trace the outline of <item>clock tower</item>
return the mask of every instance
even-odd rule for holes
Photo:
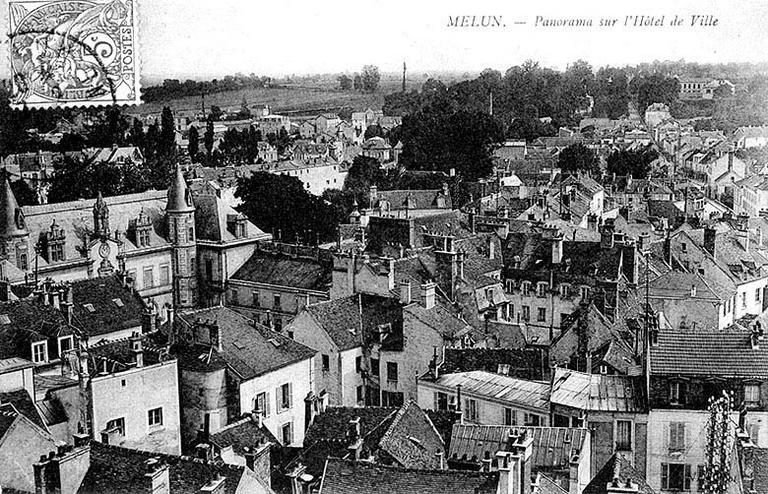
[[[191,194],[178,164],[168,190],[168,200],[166,208],[168,227],[168,238],[172,246],[173,304],[175,308],[185,308],[194,307],[196,303],[197,288],[196,273],[196,243],[195,210]]]

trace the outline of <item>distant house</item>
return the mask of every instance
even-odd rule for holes
[[[362,144],[362,155],[366,157],[374,158],[378,160],[382,163],[385,163],[391,161],[393,157],[392,152],[392,147],[383,137],[372,137],[365,140]]]
[[[768,145],[768,127],[764,126],[754,127],[753,125],[748,127],[739,127],[734,133],[732,140],[733,144],[737,149],[760,148]]]

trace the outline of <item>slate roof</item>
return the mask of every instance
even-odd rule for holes
[[[486,472],[443,470],[413,470],[360,463],[340,459],[330,458],[326,464],[320,494],[357,494],[363,492],[367,494],[443,494],[447,492],[454,494],[496,494],[498,481],[498,472]]]
[[[170,494],[197,494],[203,486],[221,475],[225,480],[223,493],[235,494],[243,476],[245,475],[258,482],[254,475],[244,467],[219,463],[206,462],[191,458],[136,450],[103,444],[95,441],[91,441],[90,466],[77,493],[84,494],[99,494],[107,492],[117,494],[131,494],[137,492],[150,492],[148,482],[145,476],[148,471],[147,460],[154,459],[169,466]],[[260,489],[253,492],[271,492],[263,484]]]
[[[131,337],[127,337],[122,339],[112,340],[106,340],[100,343],[88,346],[89,366],[89,370],[92,375],[96,375],[104,370],[105,361],[107,366],[106,369],[109,373],[120,372],[135,367],[135,355],[131,348]],[[159,362],[172,359],[165,349],[152,344],[148,336],[142,337],[143,357],[143,362],[145,366],[157,364]]]
[[[536,489],[532,491],[535,494],[568,494],[568,491],[559,485],[552,479],[548,475],[538,474],[537,477],[538,485]]]
[[[721,330],[698,329],[694,330],[659,330],[658,343],[650,348],[650,372],[655,375],[712,376],[727,378],[753,378],[764,379],[768,378],[768,344],[761,342],[758,349],[751,349],[751,332],[734,327]]]
[[[436,380],[430,382],[438,386],[455,389],[457,385],[462,385],[462,393],[493,399],[517,403],[523,407],[543,409],[549,408],[550,383],[524,380],[483,371],[469,371],[442,375]]]
[[[361,434],[365,437],[389,419],[391,420],[397,412],[398,408],[380,407],[327,407],[324,412],[316,414],[305,434],[305,443],[310,444],[317,441],[345,441],[350,427],[349,422],[356,418],[360,419]]]
[[[178,346],[173,349],[180,354],[180,367],[188,369],[205,370],[216,370],[224,363],[245,381],[289,365],[308,359],[314,355],[315,351],[283,335],[258,324],[235,311],[225,307],[213,307],[179,313],[176,318],[181,327],[181,331],[189,331],[198,321],[202,322],[209,321],[218,325],[220,335],[222,351],[212,351],[201,345],[193,345],[188,347]],[[207,361],[197,358],[203,353],[212,357]]]
[[[532,470],[555,470],[569,467],[571,459],[576,455],[581,455],[585,440],[589,434],[589,430],[585,428],[541,427],[532,427],[461,424],[456,423],[453,428],[448,459],[463,462],[480,463],[485,456],[487,451],[492,460],[498,451],[506,450],[510,431],[515,430],[519,432],[525,431],[533,439],[532,450]]]
[[[17,419],[19,415],[18,411],[9,403],[7,404],[0,404],[0,439],[2,439],[13,424]]]
[[[210,442],[222,449],[231,446],[235,454],[242,456],[245,454],[245,448],[253,448],[265,442],[276,444],[280,444],[277,440],[266,427],[261,427],[250,417],[248,417],[228,425],[214,433],[210,434]]]
[[[133,328],[142,328],[142,316],[146,306],[140,296],[129,288],[123,285],[116,275],[89,279],[73,282],[71,286],[72,291],[74,324],[85,331],[87,335],[95,341],[94,337]],[[95,310],[91,312],[84,304],[91,304]],[[115,300],[121,300],[120,306]]]
[[[753,481],[752,492],[759,493],[764,493],[768,492],[768,448],[748,447],[750,448],[739,448],[742,455],[745,457],[743,461],[751,464],[753,469],[752,474]],[[744,486],[748,488],[750,486]]]
[[[492,373],[501,373],[501,366],[508,366],[508,376],[529,380],[543,380],[549,364],[545,352],[537,348],[519,348],[515,349],[501,348],[473,348],[459,349],[445,348],[444,359],[439,372],[448,374],[452,373],[481,370]]]
[[[255,252],[231,277],[231,279],[311,290],[328,291],[331,280],[331,273],[332,267],[313,260],[302,258],[292,258],[282,255],[259,252]]]
[[[639,494],[657,494],[647,483],[643,475],[638,472],[631,464],[618,453],[615,453],[592,479],[582,492],[582,494],[607,494],[607,485],[617,477],[623,486],[628,480],[637,485]]]
[[[0,315],[7,315],[11,324],[0,324],[0,358],[31,357],[31,342],[44,340],[48,338],[73,334],[72,328],[68,325],[65,316],[52,306],[39,304],[28,300],[0,303]],[[49,356],[52,356],[57,349],[49,348]]]
[[[452,203],[450,194],[444,194],[441,188],[436,190],[392,190],[378,191],[376,199],[372,207],[377,208],[381,206],[383,201],[387,202],[390,210],[414,209],[452,209]],[[442,197],[445,201],[443,206],[438,206],[438,198]]]
[[[641,378],[618,375],[612,375],[590,374],[557,367],[555,370],[550,399],[551,403],[589,411],[626,412],[644,412],[648,409],[643,383]]]
[[[0,393],[0,404],[12,404],[16,411],[29,419],[34,424],[45,430],[45,425],[43,419],[28,392],[23,389],[13,391]]]
[[[398,410],[387,430],[379,442],[380,448],[385,451],[404,468],[431,469],[440,469],[440,463],[436,456],[436,452],[445,452],[445,446],[439,433],[426,413],[414,401],[410,401]]]
[[[219,243],[226,243],[247,240],[265,240],[271,238],[271,234],[266,234],[251,222],[246,219],[245,224],[245,237],[237,238],[228,226],[228,216],[238,216],[238,212],[217,196],[214,188],[206,184],[195,192],[193,196],[196,213],[195,218],[195,226],[198,240]]]
[[[393,334],[402,334],[402,310],[398,300],[390,298],[366,294],[357,294],[309,306],[306,310],[328,334],[341,351],[362,345],[364,335],[376,329],[381,325],[389,323]]]

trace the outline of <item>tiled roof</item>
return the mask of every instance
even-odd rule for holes
[[[768,343],[761,341],[758,349],[751,349],[751,331],[734,328],[720,330],[660,330],[658,337],[658,344],[650,348],[650,365],[651,373],[657,375],[705,376],[715,376],[725,378],[768,378]]]
[[[397,461],[399,465],[405,468],[430,469],[440,469],[440,463],[435,454],[439,452],[445,453],[445,446],[439,433],[425,412],[414,401],[409,401],[395,414],[390,425],[382,438],[379,442],[379,446]]]
[[[356,418],[360,418],[361,435],[367,436],[389,419],[393,418],[398,410],[397,408],[377,407],[328,407],[323,413],[316,414],[305,434],[305,444],[311,444],[317,441],[345,441],[350,428],[350,421]]]
[[[98,336],[133,328],[141,328],[145,305],[138,293],[123,285],[116,275],[83,280],[72,283],[71,287],[74,305],[73,312],[75,325],[85,331],[92,341],[96,341]],[[90,304],[95,309],[92,313],[86,304]]]
[[[440,372],[448,374],[452,373],[481,370],[492,373],[507,373],[504,375],[530,380],[543,380],[549,364],[546,355],[540,348],[519,348],[515,349],[503,348],[479,348],[457,349],[445,348],[444,361],[440,368]]]
[[[362,345],[364,335],[384,324],[391,324],[392,334],[402,334],[402,310],[399,302],[395,299],[373,295],[363,294],[356,294],[347,297],[320,303],[307,307],[307,311],[328,334],[340,350],[347,350]]]
[[[639,378],[617,375],[590,374],[556,367],[552,386],[551,403],[589,411],[630,412],[643,412],[647,410],[647,404],[642,382]]]
[[[169,466],[170,494],[197,494],[203,486],[222,475],[225,479],[223,492],[227,494],[235,494],[243,476],[248,475],[246,467],[218,463],[206,462],[192,458],[148,452],[106,445],[92,440],[90,444],[90,466],[78,492],[82,494],[112,493],[117,494],[129,494],[137,492],[142,486],[150,492],[145,475],[148,471],[147,461],[153,459]],[[270,492],[265,486],[261,492]]]
[[[546,475],[541,474],[537,475],[538,485],[537,489],[533,490],[533,494],[568,494],[568,491],[559,485],[552,479]]]
[[[548,409],[550,388],[549,383],[523,380],[482,371],[470,371],[440,375],[436,381],[430,381],[439,386],[454,389],[461,384],[463,393],[516,403],[526,407],[542,409]]]
[[[487,453],[492,460],[498,451],[507,450],[510,431],[526,432],[533,439],[532,450],[533,470],[555,470],[569,467],[572,458],[576,455],[581,455],[585,440],[589,433],[589,429],[581,428],[547,427],[529,427],[488,425],[454,424],[448,459],[463,462],[480,463]]]
[[[581,494],[606,494],[608,485],[617,477],[622,486],[629,481],[637,485],[639,494],[657,494],[647,483],[643,475],[636,470],[629,461],[622,457],[619,453],[615,453],[606,463],[583,490]]]
[[[244,380],[250,379],[310,358],[317,352],[281,334],[255,323],[241,314],[225,307],[213,307],[205,309],[195,310],[179,313],[176,320],[189,331],[198,321],[214,323],[218,325],[221,342],[222,352],[212,351],[211,355],[216,354],[217,358],[210,360],[211,368],[218,368],[222,360]],[[180,366],[186,369],[188,364],[197,361],[201,365],[201,360],[197,358],[200,354],[201,345],[178,349],[183,355],[180,359]]]
[[[297,288],[322,291],[327,291],[331,281],[331,266],[325,265],[319,262],[302,258],[292,258],[285,256],[259,252],[255,252],[230,279],[241,280]]]
[[[357,494],[363,492],[367,494],[443,494],[447,492],[453,494],[496,494],[499,476],[497,472],[486,472],[443,470],[412,470],[359,463],[331,458],[326,463],[320,494]]]
[[[390,210],[415,209],[452,209],[452,204],[450,194],[445,195],[442,189],[435,190],[394,190],[378,191],[377,198],[372,207],[380,207],[385,200]],[[445,201],[442,206],[438,206],[438,200],[441,196]]]
[[[273,444],[279,444],[277,440],[266,427],[261,427],[251,418],[249,417],[228,425],[214,433],[210,434],[210,441],[221,449],[232,446],[234,453],[241,456],[245,454],[245,447],[253,448],[264,442],[269,442]]]

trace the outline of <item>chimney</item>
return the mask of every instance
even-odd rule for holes
[[[195,445],[195,453],[196,457],[204,461],[211,461],[213,457],[213,453],[211,445],[207,443],[199,443]]]
[[[614,247],[614,220],[610,218],[606,219],[601,230],[601,247],[604,249],[610,249]]]
[[[476,232],[476,210],[473,206],[469,211],[467,217],[468,215],[468,220],[470,232],[473,234],[477,233]]]
[[[562,260],[563,252],[563,236],[560,232],[555,229],[555,234],[551,241],[551,252],[552,258],[551,260],[552,264],[560,264]]]
[[[430,309],[434,308],[435,304],[435,292],[436,284],[433,282],[428,282],[421,285],[422,297],[422,304],[425,309]]]
[[[464,424],[464,418],[462,408],[462,396],[461,392],[462,388],[461,383],[456,386],[457,395],[456,396],[456,410],[457,418],[456,422],[460,424]]]
[[[255,466],[256,453],[250,447],[246,446],[243,448],[245,463],[247,468],[253,471]]]
[[[613,479],[607,484],[606,491],[607,494],[630,494],[639,492],[639,488],[638,484],[632,482],[631,478],[627,478],[625,482],[621,482],[620,476],[621,464],[617,457],[614,464]]]
[[[142,331],[145,333],[153,333],[156,329],[157,316],[154,304],[151,301],[143,311],[142,316]]]
[[[252,411],[250,415],[252,420],[256,425],[257,423],[258,428],[262,428],[263,426],[263,415],[262,411],[258,408],[258,403],[256,407]]]
[[[225,491],[225,482],[226,478],[220,475],[213,479],[205,485],[199,490],[200,494],[223,494]]]
[[[459,280],[464,279],[464,268],[466,256],[466,253],[462,252],[458,252],[457,255],[457,277]]]
[[[481,461],[481,471],[486,472],[490,472],[492,467],[492,460],[490,457],[490,452],[485,450],[484,457]]]
[[[208,325],[210,341],[210,345],[220,352],[222,351],[222,344],[219,325],[214,321]]]
[[[411,303],[412,299],[411,285],[410,280],[404,279],[399,282],[400,292],[400,301],[402,304],[407,305]]]
[[[442,291],[450,300],[454,300],[454,290],[456,282],[458,278],[458,255],[453,246],[454,237],[450,236],[442,237],[443,243],[435,253],[437,282]]]
[[[142,339],[138,332],[134,332],[130,338],[129,337],[131,352],[134,357],[134,362],[136,363],[136,367],[143,367],[144,363],[143,356],[144,356]]]
[[[655,327],[650,330],[650,346],[654,347],[658,345],[659,329]]]
[[[498,466],[499,479],[498,480],[497,494],[522,494],[518,488],[521,484],[520,457],[509,452],[499,451],[496,455]]]
[[[531,494],[531,488],[532,455],[533,449],[533,439],[528,431],[523,430],[521,434],[514,436],[511,430],[510,432],[511,452],[519,458],[520,474],[520,494]],[[514,437],[514,442],[511,441]]]
[[[438,464],[438,469],[440,470],[444,470],[445,468],[445,463],[444,459],[445,453],[443,450],[439,450],[435,453],[436,461],[437,466]]]
[[[495,244],[493,236],[489,236],[488,247],[488,257],[491,261],[495,259]]]
[[[41,456],[40,461],[33,466],[36,494],[75,494],[80,488],[83,480],[90,466],[90,446],[75,448],[68,446],[60,446],[58,452],[52,452],[47,456]]]
[[[40,460],[33,464],[34,479],[35,485],[35,494],[53,494],[54,490],[53,486],[49,486],[48,475],[47,476],[48,468],[50,463],[46,455],[41,455]]]
[[[671,238],[668,231],[664,239],[663,248],[663,252],[664,260],[668,265],[672,266]]]
[[[691,298],[695,298],[697,294],[697,288],[695,284],[692,284],[691,287],[690,292],[690,296]]]
[[[644,232],[639,235],[637,242],[637,249],[641,254],[645,254],[645,249],[650,249],[651,244],[650,235],[648,232]]]
[[[764,337],[764,333],[761,326],[756,325],[760,322],[758,321],[752,330],[751,335],[751,346],[754,351],[760,348],[760,343]]]
[[[578,453],[576,453],[570,458],[569,467],[569,485],[568,494],[580,494],[582,490],[579,480],[579,471],[580,457]]]
[[[360,460],[364,440],[361,433],[361,424],[360,417],[356,417],[349,421],[349,434],[350,444],[347,448],[350,452],[354,460]]]
[[[433,356],[429,363],[429,372],[430,376],[433,380],[437,380],[439,377],[439,370],[440,364],[438,360],[437,346],[433,348]]]
[[[162,463],[154,458],[150,458],[145,463],[147,470],[145,477],[150,484],[151,487],[150,494],[170,494],[170,487],[169,468],[167,464]]]

